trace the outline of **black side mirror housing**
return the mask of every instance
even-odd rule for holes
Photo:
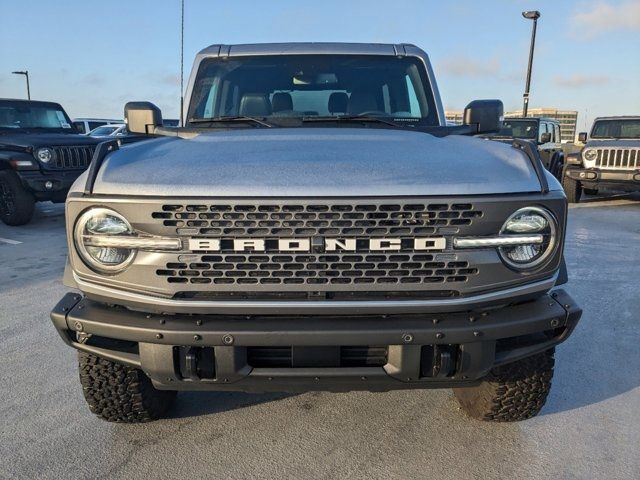
[[[477,134],[497,133],[502,126],[504,114],[504,109],[502,101],[498,100],[474,100],[468,104],[464,111],[463,123],[466,125],[475,125],[477,129]]]
[[[542,144],[549,143],[551,140],[551,134],[547,132],[543,133],[542,133],[540,140],[541,145]]]
[[[580,132],[578,136],[578,141],[584,143],[587,141],[587,132]]]
[[[130,102],[126,103],[124,111],[125,120],[127,124],[127,128],[129,132],[133,133],[149,135],[154,133],[155,129],[163,124],[161,111],[157,106],[150,102],[144,102],[138,101],[136,102]]]

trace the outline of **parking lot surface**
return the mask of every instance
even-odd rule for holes
[[[517,424],[491,424],[470,420],[460,412],[450,391],[402,391],[376,394],[367,392],[251,395],[238,393],[181,393],[172,418],[142,425],[111,425],[94,417],[83,402],[73,351],[63,344],[47,317],[51,308],[66,291],[61,281],[66,253],[63,205],[39,204],[33,223],[16,229],[0,225],[0,478],[162,478],[166,477],[269,478],[640,478],[640,195],[590,198],[570,210],[566,255],[570,276],[569,291],[584,309],[584,317],[572,337],[557,349],[554,384],[547,404],[539,417]]]

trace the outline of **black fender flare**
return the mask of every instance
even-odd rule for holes
[[[556,178],[561,179],[564,171],[564,153],[561,151],[554,153],[550,162],[549,169],[550,171]]]

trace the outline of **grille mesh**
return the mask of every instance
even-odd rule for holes
[[[83,169],[88,167],[91,161],[96,146],[58,146],[53,148],[55,155],[54,161],[52,165],[55,168]]]
[[[191,205],[171,204],[163,205],[162,210],[153,212],[152,217],[163,222],[164,226],[176,228],[176,233],[215,236],[251,237],[316,236],[326,235],[349,236],[365,235],[370,236],[405,235],[415,236],[434,234],[439,227],[472,225],[473,220],[482,216],[482,212],[473,208],[472,204],[359,204],[351,205],[322,203],[302,205],[291,204],[279,205],[243,205],[221,204],[210,205],[196,204]]]
[[[402,284],[437,284],[467,281],[468,277],[478,273],[478,269],[469,266],[468,262],[454,261],[436,261],[433,255],[412,253],[394,254],[387,253],[365,254],[339,253],[341,254],[310,254],[296,255],[274,254],[227,254],[199,256],[198,261],[189,263],[175,262],[167,263],[166,268],[157,270],[157,275],[167,278],[168,283],[176,283],[238,285],[297,285]]]
[[[270,287],[306,291],[313,287],[359,289],[365,288],[394,290],[417,289],[422,284],[439,290],[446,284],[459,284],[478,274],[477,266],[458,260],[455,256],[415,250],[404,243],[400,251],[371,251],[364,247],[356,252],[347,251],[325,252],[314,249],[310,252],[287,252],[270,249],[266,251],[236,252],[224,248],[220,251],[194,253],[177,257],[156,270],[156,274],[171,284],[198,285],[216,285],[223,289],[241,290],[245,286]],[[422,203],[395,201],[387,203],[367,202],[341,203],[337,201],[306,203],[251,203],[165,204],[151,212],[152,219],[181,236],[231,239],[248,237],[269,239],[327,237],[364,239],[381,238],[398,238],[407,239],[434,236],[447,236],[465,229],[484,214],[470,203]]]

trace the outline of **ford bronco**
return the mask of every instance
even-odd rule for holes
[[[164,416],[180,390],[281,391],[288,392],[452,388],[463,409],[474,419],[515,422],[536,415],[546,400],[554,370],[554,348],[571,334],[582,312],[560,285],[567,281],[563,257],[567,202],[559,182],[543,167],[534,144],[516,139],[509,145],[473,137],[500,129],[503,103],[496,100],[472,101],[465,111],[465,125],[447,127],[435,77],[426,53],[411,44],[304,44],[214,45],[198,53],[186,93],[185,126],[165,129],[159,109],[148,102],[130,102],[124,107],[129,130],[150,138],[121,148],[111,140],[98,145],[90,167],[73,186],[66,203],[69,256],[64,282],[79,292],[66,294],[50,315],[64,342],[79,350],[80,382],[91,411],[107,421],[142,422]]]
[[[0,218],[5,224],[14,226],[28,223],[32,218],[35,202],[40,201],[64,202],[69,188],[90,163],[95,147],[100,140],[80,135],[72,124],[64,109],[57,103],[25,100],[0,99]]]
[[[590,137],[584,132],[579,134],[579,139],[584,145],[580,152],[567,156],[567,164],[562,181],[569,202],[574,203],[579,202],[582,192],[593,195],[598,193],[601,187],[627,191],[640,191],[640,116],[626,116],[624,117],[604,117],[596,118],[592,127]]]

